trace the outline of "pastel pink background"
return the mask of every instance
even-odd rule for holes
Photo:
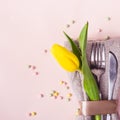
[[[75,112],[78,107],[78,102],[70,86],[70,89],[68,89],[63,85],[59,84],[60,80],[67,81],[69,86],[69,81],[68,77],[66,73],[56,62],[52,57],[49,51],[51,47],[53,43],[58,43],[64,46],[65,37],[62,32],[65,31],[73,38],[77,38],[82,27],[88,20],[89,24],[89,33],[88,35],[89,39],[104,39],[108,36],[112,37],[116,37],[120,36],[120,0],[55,0],[1,0],[0,3],[0,120],[76,120]],[[60,95],[64,96],[64,100],[60,100],[60,98],[55,99],[49,95],[53,90],[59,91]],[[73,94],[71,101],[67,102],[66,94],[70,93],[72,92]],[[35,116],[29,116],[29,113],[34,111],[38,114]],[[28,68],[29,65],[33,65],[36,66],[36,69]],[[40,96],[41,93],[45,95],[42,99]],[[74,24],[72,24],[72,20],[76,20]],[[66,26],[68,23],[70,26],[68,29]],[[39,75],[35,75],[36,72],[39,72]],[[109,16],[112,20],[107,20]],[[99,29],[102,29],[102,32],[99,32]],[[45,53],[45,50],[49,52]]]

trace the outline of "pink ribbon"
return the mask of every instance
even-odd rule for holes
[[[80,103],[80,115],[88,116],[91,115],[96,115],[103,114],[101,115],[110,114],[117,113],[117,100],[101,100],[99,101],[82,101],[78,102]]]

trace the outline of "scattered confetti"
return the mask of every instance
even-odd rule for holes
[[[41,98],[45,97],[44,96],[44,94],[40,94]]]
[[[70,26],[71,25],[67,24],[66,27],[69,28]]]
[[[104,39],[109,40],[110,38],[110,36],[108,36]]]
[[[65,98],[62,96],[60,96],[60,99],[63,100]]]
[[[111,17],[108,17],[107,20],[110,21],[111,19]]]
[[[51,93],[50,95],[52,98],[53,94],[53,93]]]
[[[70,87],[68,86],[65,88],[70,89]]]
[[[53,96],[57,97],[59,94],[56,90],[53,94]]]
[[[38,114],[35,112],[31,112],[30,111],[29,116],[36,116]]]
[[[53,90],[53,94],[54,93],[57,91]]]
[[[34,74],[39,75],[39,72],[37,72]]]
[[[28,68],[31,68],[33,66],[29,65]]]
[[[75,20],[72,20],[72,24],[76,23],[75,22]]]
[[[71,101],[72,93],[68,93],[67,96],[67,100],[70,101]]]
[[[32,69],[35,70],[36,68],[36,66],[32,66]]]
[[[62,85],[67,85],[68,83],[64,81],[61,80],[60,83]]]
[[[60,81],[61,86],[63,83],[64,85],[64,81]]]
[[[70,87],[69,87],[67,82],[62,80],[60,81],[60,85],[65,85],[66,89],[70,89]]]
[[[52,95],[50,96],[55,98],[55,99],[59,96],[59,92],[58,92],[54,90],[53,91],[50,95]]]
[[[71,98],[69,98],[66,100],[71,101]]]
[[[67,98],[71,98],[72,97],[72,93],[68,93],[67,96]]]
[[[27,67],[31,68],[31,71],[32,69],[35,75],[39,75],[39,72],[38,71],[34,71],[38,68],[34,65],[30,65]]]
[[[46,48],[44,51],[46,54],[48,52]]]
[[[102,32],[102,30],[103,29],[99,28],[99,32]]]
[[[67,85],[67,82],[64,82],[65,85]]]
[[[76,116],[79,116],[80,114],[80,108],[78,108],[75,113]]]

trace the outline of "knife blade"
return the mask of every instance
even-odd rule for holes
[[[114,53],[110,52],[109,53],[109,64],[108,68],[109,66],[108,80],[108,100],[112,100],[114,87],[117,77],[118,65],[117,59]]]
[[[114,53],[110,51],[109,54],[109,63],[108,70],[109,68],[108,75],[108,100],[112,100],[113,98],[113,94],[115,83],[117,78],[118,66],[118,62],[116,57]],[[111,120],[111,115],[109,114],[107,114],[107,120]]]

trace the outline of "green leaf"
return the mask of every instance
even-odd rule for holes
[[[81,49],[82,54],[86,51],[87,37],[88,25],[88,21],[84,26],[81,31],[78,39],[79,41],[79,45]]]
[[[86,52],[87,38],[88,25],[88,21],[84,26],[80,34],[79,40],[79,44],[82,52],[82,58],[81,56],[82,60],[82,70],[84,77],[84,82],[83,80],[84,86],[84,88],[90,99],[91,100],[98,100],[100,99],[99,94],[99,90],[95,79],[92,73],[88,64],[87,58],[86,56]]]
[[[77,46],[73,40],[73,39],[68,36],[65,32],[63,32],[65,36],[66,36],[70,43],[72,48],[73,53],[76,55],[79,60],[80,64],[80,70],[81,68],[82,63],[81,58],[81,50],[80,50],[78,46],[77,48]]]
[[[84,89],[91,101],[92,100],[98,100],[100,99],[98,85],[97,87],[97,83],[92,73],[88,64],[87,58],[86,55],[86,51],[87,39],[88,23],[88,21],[84,26],[82,30],[81,31],[79,38],[79,45],[81,49],[82,55],[81,59],[82,61],[82,66],[81,70],[83,74],[84,77],[83,82]],[[99,115],[95,115],[95,120],[101,120],[101,116]]]

